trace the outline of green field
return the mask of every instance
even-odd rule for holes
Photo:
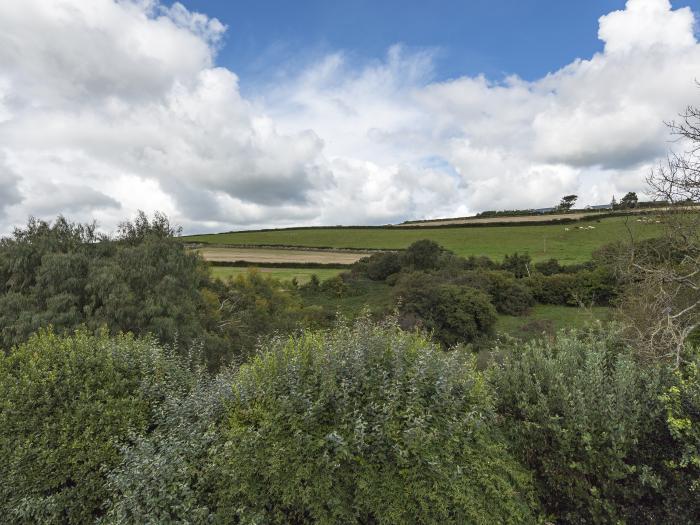
[[[579,328],[591,321],[597,320],[606,321],[609,317],[612,310],[608,307],[579,308],[575,307],[549,305],[535,305],[526,316],[515,316],[499,315],[496,326],[496,332],[527,339],[540,336],[544,333],[551,334],[565,328]]]
[[[344,270],[338,269],[293,268],[282,268],[246,267],[234,267],[212,266],[211,270],[214,277],[224,280],[230,277],[235,277],[239,275],[244,274],[253,268],[265,275],[281,281],[290,281],[295,277],[300,285],[309,281],[314,273],[321,281],[333,277]]]
[[[636,238],[648,238],[660,234],[662,224],[638,222],[635,217],[616,217],[565,225],[500,226],[404,229],[400,228],[317,228],[225,233],[183,237],[183,241],[235,245],[275,245],[311,247],[395,249],[405,248],[416,240],[429,238],[460,256],[483,255],[499,261],[504,255],[516,252],[527,253],[536,261],[552,258],[558,259],[563,263],[577,263],[589,260],[593,251],[603,245],[620,239],[629,238],[628,228]],[[587,227],[593,225],[593,229],[577,229],[576,226]]]

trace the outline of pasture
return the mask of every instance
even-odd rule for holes
[[[294,268],[283,268],[247,267],[234,267],[212,266],[211,271],[213,276],[224,280],[230,277],[234,277],[245,274],[250,270],[254,270],[279,281],[290,281],[296,277],[298,284],[304,284],[308,282],[314,274],[322,281],[334,277],[344,270],[338,269]]]
[[[461,256],[487,256],[495,260],[501,260],[506,254],[527,253],[536,261],[554,258],[565,264],[585,262],[590,259],[592,253],[601,246],[631,236],[641,239],[660,235],[662,226],[654,220],[641,221],[633,216],[607,218],[572,224],[430,228],[306,228],[240,232],[188,236],[181,238],[186,242],[209,244],[203,251],[207,253],[217,245],[315,247],[339,249],[384,249],[393,250],[407,248],[413,241],[428,238]],[[324,252],[305,252],[305,259],[320,262]],[[262,259],[246,259],[257,262],[266,262]],[[228,248],[222,248],[220,254],[225,254]]]

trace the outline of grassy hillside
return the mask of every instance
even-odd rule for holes
[[[428,238],[461,256],[485,255],[497,260],[516,251],[529,253],[535,261],[555,257],[565,264],[587,261],[595,249],[603,245],[628,236],[628,227],[637,238],[648,238],[660,233],[661,225],[654,222],[639,222],[635,217],[616,217],[580,223],[582,228],[593,225],[593,229],[577,229],[575,225],[498,226],[412,229],[394,228],[317,228],[225,233],[184,237],[184,241],[234,245],[278,245],[311,247],[395,249],[405,248],[416,240]]]

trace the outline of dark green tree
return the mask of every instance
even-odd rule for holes
[[[620,199],[619,207],[628,209],[635,208],[638,202],[638,198],[636,192],[629,192]]]
[[[557,208],[562,211],[568,211],[572,208],[578,197],[576,194],[569,195],[563,196]]]

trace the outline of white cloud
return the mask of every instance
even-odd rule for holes
[[[276,76],[276,83],[248,100],[241,95],[236,74],[215,64],[226,28],[218,21],[175,4],[169,8],[153,0],[27,0],[0,3],[0,232],[24,222],[29,214],[67,213],[79,220],[95,218],[108,229],[137,209],[165,211],[189,231],[229,229],[246,226],[392,222],[410,218],[462,215],[483,209],[549,206],[564,193],[577,192],[582,203],[605,203],[613,194],[642,189],[644,174],[669,144],[664,122],[699,97],[694,82],[700,62],[700,48],[693,33],[694,15],[689,8],[673,10],[667,0],[629,0],[625,9],[601,17],[599,36],[605,44],[604,51],[530,83],[513,75],[497,83],[481,76],[435,82],[431,52],[409,53],[395,45],[384,59],[354,68],[340,51],[290,77]]]

